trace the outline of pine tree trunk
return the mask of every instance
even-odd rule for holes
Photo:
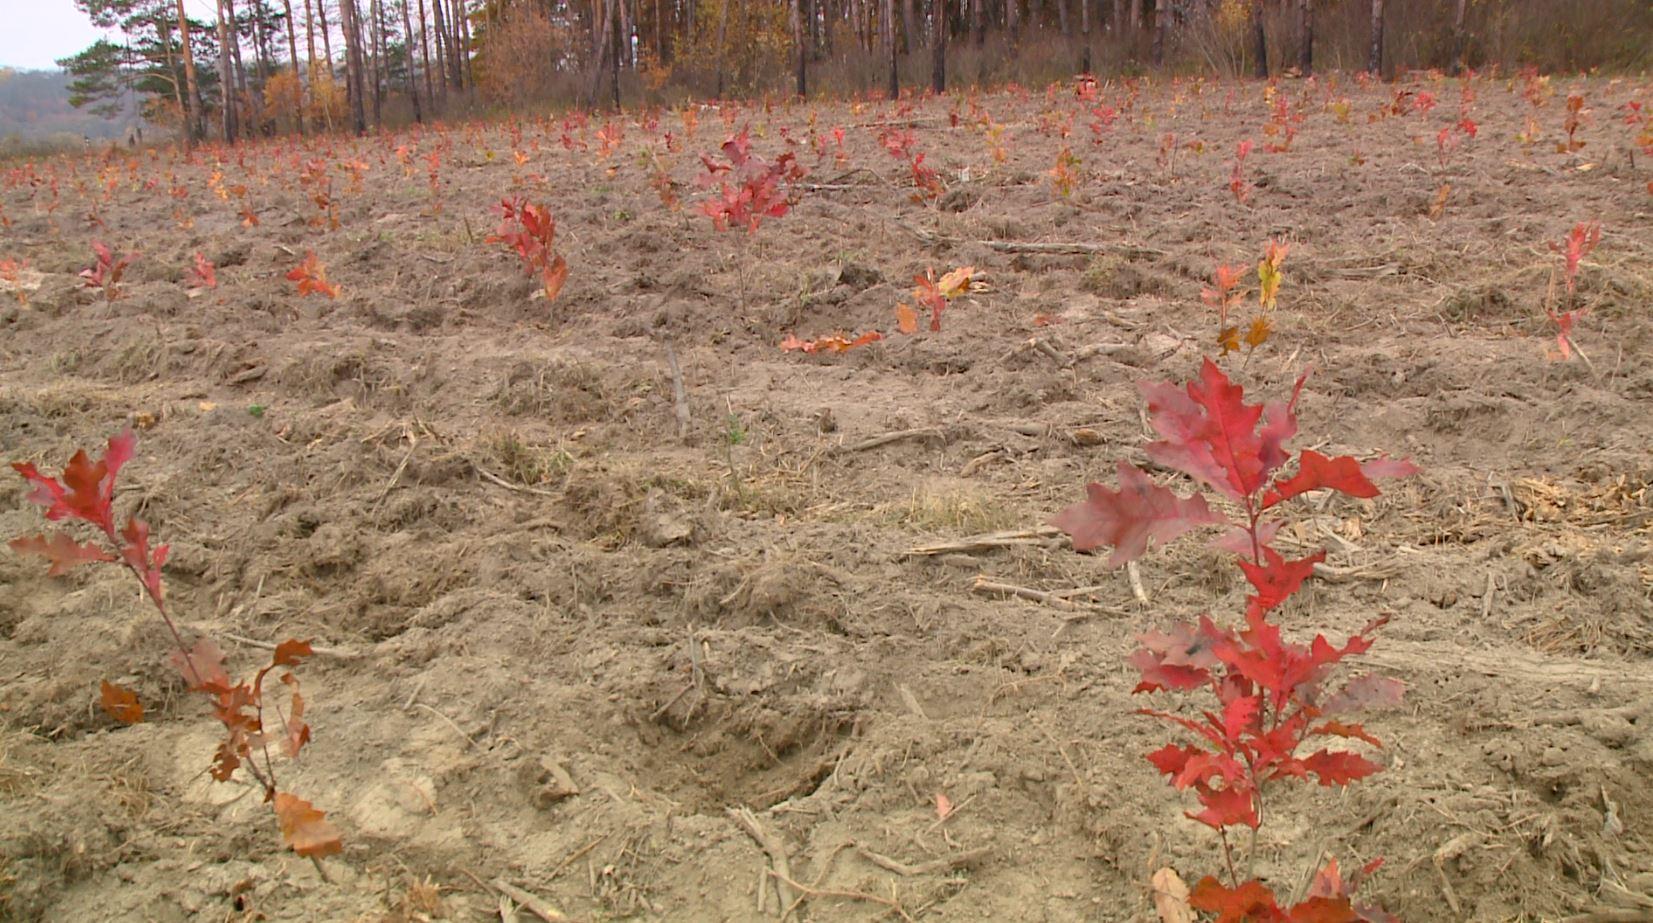
[[[300,76],[299,60],[296,39],[296,29],[293,18],[291,0],[282,0],[285,18],[290,57],[289,61],[296,87],[299,93],[300,108],[296,115],[296,129],[301,136],[305,134],[305,123],[302,105],[304,84]]]
[[[595,108],[600,94],[612,46],[611,36],[613,17],[612,4],[617,0],[593,0],[594,6],[595,48],[595,66],[590,95],[590,105]]]
[[[229,43],[232,67],[237,93],[234,102],[237,112],[237,127],[244,136],[248,129],[242,118],[243,110],[251,110],[255,105],[242,59],[238,26],[239,18],[234,6],[233,0],[224,0],[224,7],[228,14]],[[232,98],[226,86],[224,97],[227,102]]]
[[[886,46],[885,50],[889,64],[887,90],[888,98],[892,101],[899,99],[899,81],[897,40],[895,28],[894,0],[883,0],[882,9]]]
[[[156,15],[156,20],[161,40],[168,78],[184,129],[182,135],[186,152],[189,148],[188,109],[183,87],[176,77],[177,70],[173,47],[171,25],[164,10]]]
[[[946,47],[949,29],[946,0],[933,0],[932,9],[932,73],[931,77],[932,89],[938,95],[946,91]]]
[[[789,7],[790,24],[795,57],[796,92],[800,99],[807,98],[807,77],[808,35],[804,21],[805,11],[804,7],[806,0],[790,0]]]
[[[905,47],[908,54],[914,53],[919,46],[920,31],[917,26],[913,0],[902,0],[901,12],[902,16],[903,34],[905,38]]]
[[[979,49],[985,46],[985,13],[984,8],[985,0],[969,0],[971,21],[970,26],[974,46]]]
[[[1453,55],[1451,66],[1451,74],[1455,76],[1461,73],[1466,66],[1467,35],[1465,27],[1467,0],[1456,0],[1454,15],[1452,35]]]
[[[365,95],[364,66],[359,25],[360,13],[355,7],[356,0],[339,0],[339,9],[346,54],[346,81],[351,111],[353,131],[358,135],[365,135],[367,127],[365,108]]]
[[[419,10],[419,19],[420,47],[424,73],[425,97],[434,114],[436,106],[436,100],[433,90],[429,32],[427,24],[425,0],[418,0]]]
[[[1082,49],[1080,63],[1080,73],[1087,74],[1092,72],[1091,51],[1091,8],[1093,0],[1080,0],[1081,24],[1081,37]]]
[[[901,99],[901,72],[896,66],[896,0],[884,0],[884,56],[889,59],[889,84],[888,88],[889,100]]]
[[[237,126],[235,97],[235,84],[230,50],[231,42],[226,22],[225,0],[216,0],[216,27],[219,43],[218,65],[221,97],[221,122],[222,136],[225,143],[232,144],[237,140]]]
[[[1153,63],[1157,66],[1163,65],[1164,61],[1165,48],[1172,14],[1170,8],[1169,0],[1156,0],[1154,14],[1154,32],[1152,41],[1151,52]]]
[[[409,0],[401,0],[401,11],[404,34],[404,53],[408,92],[412,104],[414,120],[418,123],[423,123],[423,113],[419,91],[414,53],[413,32],[409,7]]]
[[[1298,0],[1300,43],[1298,68],[1304,77],[1313,73],[1314,26],[1311,0]]]
[[[1020,31],[1019,14],[1019,0],[1004,0],[1006,29],[1013,43],[1019,36]]]
[[[716,91],[715,95],[720,101],[724,97],[725,83],[725,53],[729,10],[732,0],[721,0],[720,6],[717,39]]]
[[[371,54],[371,65],[368,72],[372,82],[372,89],[370,94],[373,127],[377,132],[382,126],[382,107],[384,76],[383,38],[380,0],[368,0],[368,50]]]
[[[194,140],[204,135],[204,114],[195,64],[193,57],[189,26],[183,0],[176,0],[176,7],[178,12],[181,47],[181,55],[184,64],[189,106],[184,114],[185,120],[186,150],[193,145]]]
[[[1266,79],[1269,73],[1267,53],[1267,46],[1263,4],[1265,0],[1252,0],[1251,11],[1251,24],[1253,36],[1254,62],[1254,75],[1260,79]]]
[[[323,45],[324,60],[329,78],[335,75],[334,60],[331,50],[330,39],[330,31],[326,15],[326,0],[316,0],[317,19],[321,33]]]
[[[1381,77],[1382,71],[1384,40],[1384,0],[1371,0],[1371,17],[1370,40],[1367,63],[1367,71],[1375,77]]]
[[[474,75],[472,57],[470,53],[471,45],[471,35],[468,17],[466,13],[464,0],[453,0],[456,25],[455,32],[458,39],[457,49],[459,66],[463,72],[464,87],[474,88]]]
[[[449,75],[450,58],[448,54],[445,18],[443,10],[444,0],[432,0],[433,31],[437,65],[436,73],[438,89],[445,104],[452,81]]]

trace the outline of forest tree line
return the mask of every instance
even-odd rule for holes
[[[1536,67],[1545,70],[1645,68],[1652,53],[1653,5],[1641,0],[1600,0],[1589,4],[1542,0],[191,0],[214,8],[210,20],[191,15],[183,0],[75,0],[92,22],[118,34],[59,62],[71,75],[71,103],[105,113],[136,102],[147,121],[176,129],[186,141],[293,132],[356,132],[460,112],[559,103],[594,107],[725,95],[898,92],[904,87],[1046,82],[1080,73],[1133,73],[1150,69],[1263,76],[1330,69],[1392,74],[1413,68]]]

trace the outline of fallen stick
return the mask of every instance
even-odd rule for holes
[[[1129,256],[1166,256],[1166,251],[1136,245],[1094,244],[1078,242],[981,241],[984,245],[997,252],[1009,253],[1082,255],[1109,252],[1117,252]]]
[[[1036,602],[1058,609],[1073,611],[1085,608],[1079,604],[1049,592],[991,581],[979,574],[971,588],[971,592],[984,595],[993,594],[1014,597]]]
[[[668,342],[666,346],[666,354],[672,379],[678,439],[686,438],[690,423],[690,414],[681,369],[672,345]]]
[[[796,882],[786,875],[777,871],[772,870],[768,873],[777,880],[777,885],[784,884],[803,892],[805,896],[836,898],[865,901],[885,906],[909,923],[913,923],[913,919],[904,909],[897,900],[859,892],[815,888]]]
[[[925,427],[912,429],[893,431],[866,438],[854,443],[842,444],[834,448],[836,452],[847,453],[865,450],[908,439],[945,440],[945,433],[940,427]]]
[[[767,855],[772,866],[769,874],[776,879],[776,889],[778,898],[777,911],[788,912],[797,898],[794,888],[801,888],[791,878],[789,859],[783,844],[756,816],[748,807],[741,806],[726,809],[726,814],[744,829],[754,839]]]
[[[900,861],[871,851],[861,846],[856,846],[857,852],[874,865],[903,876],[915,876],[950,871],[971,865],[990,855],[993,850],[989,847],[980,847],[952,855],[916,864],[907,864]]]
[[[493,888],[547,923],[557,923],[568,920],[567,916],[540,898],[525,890],[517,887],[502,879],[494,879],[491,883]]]
[[[541,496],[554,497],[559,496],[554,492],[524,485],[513,483],[489,471],[473,461],[469,461],[473,468],[481,477],[497,485],[512,491],[532,494]]]
[[[215,632],[217,636],[236,643],[264,650],[274,651],[279,647],[277,643],[265,641],[224,632]],[[354,659],[363,656],[362,652],[355,649],[311,646],[311,655],[322,656],[344,659]],[[198,634],[214,634],[201,629]]]
[[[1063,533],[1052,527],[1042,527],[1035,529],[1006,531],[980,534],[948,542],[916,547],[902,553],[908,556],[933,556],[952,553],[964,553],[1023,545],[1048,545]]]

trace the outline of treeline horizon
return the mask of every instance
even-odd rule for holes
[[[72,76],[70,102],[95,112],[112,112],[134,101],[147,123],[176,131],[185,143],[293,133],[354,132],[443,118],[550,107],[598,108],[674,104],[693,99],[787,95],[846,97],[955,86],[1041,86],[1085,72],[1101,77],[1150,73],[1258,77],[1360,71],[1391,77],[1412,70],[1498,67],[1553,72],[1645,70],[1653,55],[1653,3],[1637,0],[1559,3],[1548,0],[485,0],[238,0],[215,0],[216,17],[210,22],[185,17],[182,0],[75,0],[96,25],[120,31],[123,42],[102,41],[58,63]]]

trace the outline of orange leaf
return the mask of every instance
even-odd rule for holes
[[[232,683],[223,665],[225,655],[209,638],[200,638],[187,655],[181,651],[174,651],[169,658],[170,662],[183,676],[192,691],[225,691],[232,688]]]
[[[918,328],[918,314],[913,307],[905,303],[899,303],[896,308],[897,328],[902,334],[915,334]]]
[[[342,841],[336,828],[325,820],[325,813],[313,807],[311,803],[294,795],[279,792],[274,795],[274,809],[277,815],[284,843],[301,856],[314,858],[342,852]]]
[[[93,544],[81,545],[65,533],[57,532],[48,537],[42,534],[20,537],[9,541],[10,548],[21,554],[30,554],[45,557],[51,562],[47,575],[60,576],[79,564],[94,562],[111,562],[117,559]]]
[[[972,280],[975,270],[973,266],[963,266],[943,275],[937,285],[942,295],[950,299],[968,290]]]
[[[143,706],[134,692],[121,686],[102,680],[100,687],[100,706],[105,713],[118,722],[125,724],[134,724],[142,722],[144,713]]]
[[[311,736],[309,726],[303,719],[305,703],[300,693],[297,679],[290,673],[284,673],[280,680],[291,689],[291,703],[289,712],[285,718],[286,735],[285,740],[287,754],[291,758],[297,758],[302,749],[309,741]]]
[[[548,302],[554,300],[560,292],[568,276],[568,267],[563,257],[558,253],[549,268],[545,270],[543,277],[545,295]]]
[[[938,792],[935,796],[935,808],[938,818],[944,820],[952,814],[955,809],[950,799],[943,793]]]
[[[309,642],[293,639],[289,639],[278,644],[274,651],[272,659],[272,666],[295,666],[305,658],[311,656],[313,652]]]

